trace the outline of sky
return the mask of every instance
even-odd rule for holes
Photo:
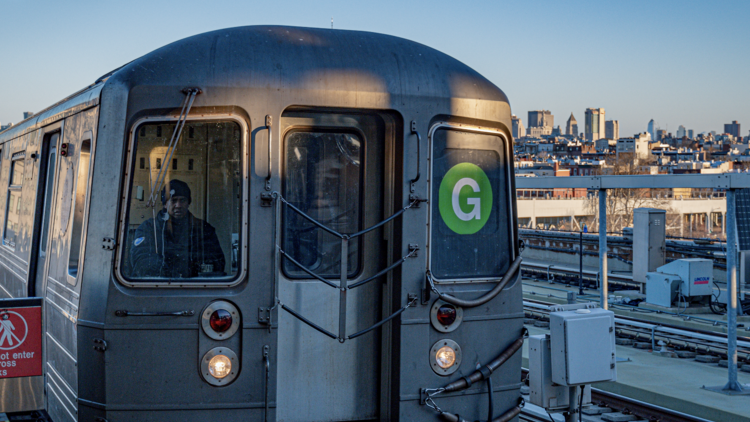
[[[0,0],[0,124],[21,121],[23,111],[39,111],[95,81],[99,76],[168,43],[203,32],[235,26],[271,24],[328,28],[342,29],[370,31],[402,37],[433,47],[466,63],[503,90],[510,100],[512,111],[527,125],[528,110],[550,110],[563,129],[572,111],[583,131],[585,108],[605,108],[607,120],[619,120],[621,137],[645,131],[650,119],[673,134],[681,124],[697,133],[723,130],[723,125],[736,119],[742,126],[742,135],[748,135],[750,119],[750,1],[635,0],[623,1],[449,1],[335,0],[213,1],[58,1]]]

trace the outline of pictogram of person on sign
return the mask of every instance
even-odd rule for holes
[[[7,340],[7,346],[14,346],[13,340],[15,339],[20,344],[20,340],[12,333],[15,329],[14,325],[9,319],[8,313],[5,313],[0,316],[0,346],[4,346]]]

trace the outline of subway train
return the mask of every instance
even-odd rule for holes
[[[369,32],[275,26],[250,26],[213,31],[180,40],[147,54],[97,79],[93,84],[0,133],[0,225],[0,295],[8,301],[42,298],[42,375],[0,378],[0,410],[45,410],[52,421],[412,421],[515,420],[522,406],[520,346],[524,338],[509,100],[498,87],[458,60],[416,42]]]

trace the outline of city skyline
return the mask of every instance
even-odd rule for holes
[[[0,45],[6,65],[0,68],[0,124],[21,122],[24,110],[37,112],[95,81],[99,76],[163,45],[191,35],[227,27],[266,24],[330,28],[332,17],[335,29],[371,31],[402,37],[441,50],[470,66],[508,94],[512,113],[524,118],[530,110],[549,110],[560,118],[562,132],[570,112],[582,118],[585,108],[598,107],[606,109],[608,119],[618,120],[621,137],[643,132],[651,118],[658,127],[674,134],[680,125],[697,133],[714,131],[721,133],[725,124],[735,121],[746,124],[742,137],[748,135],[750,84],[745,83],[745,71],[750,65],[750,53],[744,44],[750,37],[750,28],[744,21],[750,10],[749,2],[728,1],[713,3],[665,1],[656,3],[637,1],[624,4],[604,4],[597,2],[544,3],[544,13],[538,13],[526,4],[482,1],[470,7],[456,8],[449,2],[403,4],[392,0],[370,5],[333,0],[319,2],[281,1],[271,4],[251,4],[227,1],[211,4],[187,0],[179,3],[138,1],[118,3],[84,1],[68,4],[46,1],[32,4],[18,0],[4,1],[4,23],[0,28]],[[570,48],[579,49],[578,55],[570,54]]]

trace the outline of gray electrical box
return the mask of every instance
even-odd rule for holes
[[[665,264],[666,242],[666,234],[665,230],[666,222],[666,211],[664,210],[649,208],[639,208],[634,210],[633,231],[633,280],[637,282],[646,283],[646,276],[648,272],[654,272],[659,267]]]
[[[646,302],[655,305],[670,308],[677,298],[678,291],[682,282],[678,275],[669,274],[665,274],[658,272],[647,272],[646,293]]]
[[[536,336],[530,336],[528,344],[529,350],[529,384],[530,394],[529,399],[531,403],[544,408],[550,411],[567,409],[569,406],[569,399],[570,387],[555,384],[552,380],[552,375],[550,345],[550,335],[538,335]],[[591,402],[591,386],[587,384],[584,388],[583,404],[585,405]]]
[[[550,312],[550,330],[551,340],[550,345],[552,376],[552,381],[557,385],[572,386],[607,381],[616,381],[615,332],[614,313],[600,308]]]

